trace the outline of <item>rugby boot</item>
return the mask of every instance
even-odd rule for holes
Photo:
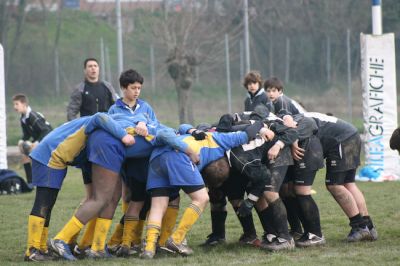
[[[347,241],[350,242],[356,242],[364,240],[369,240],[370,236],[370,231],[367,226],[363,227],[352,228],[350,232],[347,237]]]
[[[298,247],[307,247],[323,245],[326,243],[324,236],[320,237],[314,234],[310,233],[305,233],[299,240],[295,241],[295,245]]]
[[[48,247],[56,254],[60,257],[64,259],[70,261],[74,261],[78,259],[72,254],[72,253],[68,244],[61,240],[57,239],[49,239],[47,245],[48,243]]]
[[[188,256],[193,254],[193,250],[188,246],[185,240],[180,243],[175,243],[171,237],[166,241],[166,247],[171,250],[183,256]]]

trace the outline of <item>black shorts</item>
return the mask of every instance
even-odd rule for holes
[[[351,169],[344,172],[331,172],[329,173],[327,172],[325,181],[326,185],[342,185],[347,183],[351,183],[355,182],[356,169]]]
[[[327,151],[325,151],[326,162],[327,172],[327,176],[332,176],[331,173],[346,172],[349,170],[355,169],[359,166],[360,162],[361,140],[359,134],[356,134],[344,141],[336,145]]]
[[[91,164],[92,163],[88,162],[81,166],[81,170],[84,184],[87,185],[92,183],[92,173]]]
[[[279,191],[287,173],[288,167],[288,165],[282,165],[284,166],[279,166],[273,167],[269,169],[270,173],[268,178],[267,178],[265,187],[265,191],[275,192],[279,192]]]
[[[295,166],[290,166],[288,169],[284,182],[285,183],[292,182],[296,185],[305,186],[310,186],[313,184],[316,174],[318,170],[311,170],[298,168]]]

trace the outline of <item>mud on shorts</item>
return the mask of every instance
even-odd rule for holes
[[[350,183],[355,181],[356,170],[360,163],[361,140],[359,134],[355,134],[355,135],[336,145],[327,151],[325,151],[327,172],[326,173],[326,179],[325,181],[326,185],[341,185],[346,183]]]

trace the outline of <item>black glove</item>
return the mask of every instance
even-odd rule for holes
[[[246,199],[242,201],[240,206],[237,211],[237,215],[240,217],[245,217],[251,214],[252,210],[254,206],[255,202],[249,199]]]
[[[260,130],[264,125],[262,121],[256,121],[255,123],[249,126],[245,129],[245,131],[248,136],[249,141],[255,138],[257,138],[256,137]]]
[[[196,139],[194,140],[200,141],[198,140],[203,140],[205,139],[207,135],[204,131],[200,130],[199,131],[198,129],[194,131],[190,134]]]

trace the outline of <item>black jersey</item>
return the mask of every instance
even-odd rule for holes
[[[245,107],[244,111],[254,111],[257,105],[263,105],[269,107],[270,105],[270,101],[268,97],[267,97],[263,88],[261,88],[255,95],[251,95],[249,92],[246,99],[244,103]]]
[[[97,112],[107,112],[110,107],[114,102],[112,95],[110,91],[103,82],[91,83],[86,80],[82,96],[82,103],[80,107],[80,115],[83,116],[93,115]]]
[[[50,124],[44,117],[41,113],[32,111],[29,107],[29,112],[25,115],[21,115],[20,122],[23,133],[22,139],[25,141],[31,139],[33,140],[31,141],[41,141],[52,129],[51,125]]]
[[[282,95],[277,98],[272,104],[273,108],[272,112],[281,117],[285,115],[294,115],[298,114],[303,113],[305,112],[304,108],[298,103],[285,95],[282,94]]]
[[[313,112],[305,112],[304,116],[313,118],[317,125],[318,129],[317,136],[320,140],[323,147],[324,151],[346,140],[359,132],[357,130],[352,124],[333,116],[329,116],[321,113]]]

